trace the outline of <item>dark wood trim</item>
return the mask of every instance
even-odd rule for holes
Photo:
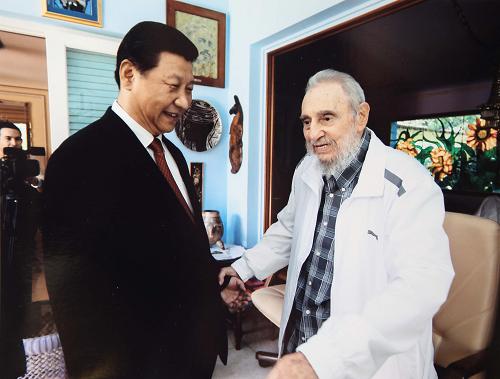
[[[266,130],[266,146],[265,150],[266,154],[265,163],[265,181],[264,218],[264,233],[271,224],[272,204],[272,179],[273,159],[272,152],[273,148],[274,126],[274,92],[275,58],[280,55],[294,50],[321,39],[326,38],[338,33],[355,27],[379,18],[384,17],[427,0],[401,0],[394,3],[383,6],[367,13],[329,28],[300,40],[279,48],[268,53],[267,60],[268,67],[267,70],[267,107]]]
[[[217,57],[217,78],[213,78],[195,75],[195,83],[203,85],[224,88],[225,86],[225,51],[226,29],[226,15],[223,13],[211,10],[197,6],[172,0],[167,0],[167,25],[175,27],[175,13],[178,11],[217,21],[218,28]]]
[[[272,192],[271,194],[272,187],[273,156],[272,153],[273,149],[274,133],[274,86],[275,54],[268,54],[267,61],[267,103],[266,107],[267,111],[266,123],[267,127],[266,127],[265,170],[265,184],[264,215],[264,232],[268,229],[272,222],[271,218],[272,210],[271,208],[272,204],[271,200]]]
[[[427,0],[400,0],[394,3],[385,5],[374,10],[326,29],[300,40],[279,48],[269,53],[276,56],[288,52],[317,41],[331,36],[340,32],[345,31],[358,26],[382,17],[384,17]]]

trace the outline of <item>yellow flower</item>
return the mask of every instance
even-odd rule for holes
[[[413,157],[415,157],[418,155],[418,151],[416,149],[412,138],[408,138],[407,140],[403,141],[399,141],[397,144],[396,149],[404,152]]]
[[[497,129],[489,128],[485,128],[485,120],[477,118],[475,124],[468,124],[467,137],[467,144],[473,148],[484,151],[488,150],[496,146]]]
[[[438,178],[441,182],[445,177],[451,174],[453,166],[453,160],[452,156],[446,149],[442,147],[438,147],[433,149],[430,154],[431,161],[432,161],[431,165],[432,171],[433,176]]]

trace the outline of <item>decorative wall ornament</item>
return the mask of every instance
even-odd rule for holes
[[[235,103],[230,109],[229,113],[234,115],[230,128],[230,138],[229,157],[231,165],[231,173],[236,174],[239,170],[242,163],[242,156],[243,154],[242,149],[243,145],[242,141],[243,131],[243,112],[238,96],[234,96]]]
[[[198,199],[200,205],[200,209],[203,209],[203,163],[201,162],[191,162],[190,165],[190,174],[192,178],[195,189],[197,199]]]
[[[202,212],[202,215],[209,241],[209,243],[211,246],[215,245],[224,250],[225,248],[222,238],[224,231],[223,223],[221,219],[218,211],[214,210],[206,210]]]
[[[196,83],[204,85],[224,88],[225,84],[225,40],[226,18],[225,14],[193,5],[171,0],[167,0],[167,24],[176,28],[184,33],[195,45],[198,49],[199,55],[193,66],[193,71]]]
[[[175,128],[177,136],[185,146],[194,151],[202,152],[211,149],[217,145],[220,140],[222,131],[222,125],[220,117],[216,109],[207,102],[200,100],[193,100],[191,105],[178,122]]]
[[[55,18],[61,20],[73,22],[91,26],[102,27],[102,0],[42,0],[42,15],[48,17]]]

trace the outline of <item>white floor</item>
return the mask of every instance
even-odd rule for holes
[[[228,339],[229,346],[227,367],[218,359],[213,375],[213,379],[227,379],[231,378],[242,379],[265,379],[272,368],[263,368],[259,366],[258,362],[255,358],[256,351],[260,351],[277,352],[278,348],[277,332],[277,328],[268,321],[263,318],[255,309],[250,309],[243,315],[243,330],[249,330],[251,331],[243,335],[241,349],[236,351],[235,347],[233,330],[228,329]]]

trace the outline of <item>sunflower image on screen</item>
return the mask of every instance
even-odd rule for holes
[[[430,172],[436,182],[441,188],[449,190],[461,190],[477,192],[498,192],[499,170],[497,159],[497,130],[486,126],[485,122],[477,112],[459,115],[447,115],[398,121],[392,122],[391,139],[391,146],[419,160]]]
[[[220,117],[216,109],[207,102],[200,100],[193,100],[191,105],[178,122],[175,128],[177,136],[185,146],[194,151],[205,151],[211,149],[217,145],[221,137],[222,126]]]

